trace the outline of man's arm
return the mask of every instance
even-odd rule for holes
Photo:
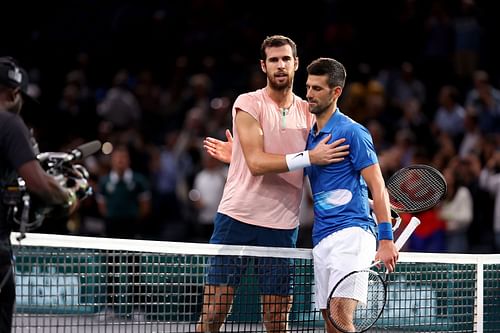
[[[243,152],[248,166],[253,175],[262,175],[268,173],[277,173],[290,171],[285,156],[286,155],[266,153],[264,149],[263,133],[259,123],[250,115],[245,112],[237,112],[235,122]],[[340,139],[328,144],[329,136],[324,139],[312,150],[308,151],[311,164],[323,165],[342,161],[348,153],[348,145],[339,146],[346,139]],[[204,142],[204,147],[211,156],[225,163],[229,163],[232,149],[232,136],[227,129],[225,134],[229,141],[225,142],[212,138],[207,138]]]
[[[278,173],[290,171],[285,155],[277,154],[272,154],[264,152],[264,141],[262,129],[258,121],[246,112],[240,111],[236,113],[235,123],[246,162],[253,176],[262,175],[268,173]],[[343,160],[343,157],[338,158],[338,144],[346,140],[341,139],[339,143],[328,144],[327,142],[331,137],[331,135],[321,141],[313,150],[309,151],[309,159],[311,164],[323,165],[337,162]],[[342,152],[342,156],[348,155],[348,152]]]
[[[373,199],[373,210],[379,224],[379,232],[381,229],[380,225],[383,223],[390,223],[383,226],[392,228],[389,198],[383,177],[378,162],[362,170],[361,174],[368,186]],[[379,234],[379,246],[375,260],[382,260],[389,271],[393,271],[395,268],[396,262],[398,258],[398,252],[393,240],[391,239],[380,239],[380,231]],[[392,234],[392,229],[390,233]]]
[[[238,133],[243,153],[247,164],[253,176],[263,175],[267,172],[288,172],[288,167],[284,155],[266,153],[264,150],[264,134],[258,121],[246,112],[239,111],[236,113],[235,124],[236,130]]]

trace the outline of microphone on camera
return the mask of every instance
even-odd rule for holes
[[[79,146],[72,150],[71,151],[68,155],[69,161],[85,159],[87,157],[95,153],[100,150],[102,145],[100,141],[99,140],[95,140],[83,144]]]

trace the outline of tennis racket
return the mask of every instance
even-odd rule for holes
[[[330,293],[327,304],[327,311],[329,320],[336,329],[345,333],[351,333],[364,332],[373,326],[381,315],[387,302],[387,280],[388,274],[386,270],[375,271],[375,266],[380,266],[383,262],[377,261],[368,268],[351,272],[343,277],[334,287]],[[403,246],[420,223],[419,218],[413,217],[400,235],[395,244],[398,250]]]
[[[386,183],[391,208],[398,213],[418,213],[429,209],[433,207],[443,200],[447,192],[447,184],[443,175],[436,169],[430,166],[421,164],[416,164],[402,168],[392,175]]]
[[[393,222],[393,231],[397,230],[401,222],[400,213],[418,213],[430,209],[443,200],[447,192],[447,184],[443,175],[436,169],[428,165],[416,164],[401,169],[392,175],[386,183],[389,199],[391,211],[391,218]],[[369,199],[371,207],[373,204],[373,200]]]

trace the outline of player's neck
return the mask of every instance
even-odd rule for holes
[[[282,90],[277,90],[270,88],[272,87],[266,86],[265,90],[268,96],[276,103],[279,108],[283,108],[288,109],[290,108],[294,101],[294,96],[293,92],[291,88],[289,88]]]
[[[335,104],[335,107],[331,107],[329,108],[324,112],[320,114],[316,114],[316,119],[318,131],[319,131],[325,126],[336,111],[337,108]]]

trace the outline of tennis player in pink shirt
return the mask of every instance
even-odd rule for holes
[[[302,196],[304,176],[303,168],[312,165],[324,165],[341,161],[348,153],[348,145],[341,146],[344,138],[328,144],[329,135],[312,150],[304,151],[308,134],[314,119],[307,102],[292,92],[294,75],[299,66],[296,45],[289,37],[275,35],[265,39],[261,46],[261,68],[268,78],[266,87],[255,91],[242,94],[235,100],[232,111],[234,140],[227,134],[232,143],[232,152],[226,185],[214,222],[214,230],[209,243],[277,247],[295,247],[299,222],[299,208]],[[247,268],[246,258],[218,256],[210,259],[204,291],[204,302],[200,319],[196,328],[197,332],[218,332],[230,309],[236,289]],[[293,283],[289,258],[257,258],[254,262],[254,270],[258,276],[264,324],[268,332],[286,332],[288,315],[292,305]],[[215,146],[205,148],[214,157],[218,156]]]

